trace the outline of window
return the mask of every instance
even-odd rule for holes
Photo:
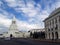
[[[19,32],[14,32],[17,34],[19,34]]]
[[[54,39],[54,33],[52,31],[52,39]]]
[[[50,25],[51,27],[51,23],[50,21]]]
[[[50,31],[50,29],[47,30]]]
[[[55,32],[56,39],[58,39],[58,32]]]
[[[55,18],[55,23],[57,23],[57,18]]]
[[[58,28],[58,25],[56,24],[55,30],[59,29]]]
[[[52,20],[52,24],[54,25],[54,20]]]
[[[51,31],[53,31],[53,28],[51,28]]]
[[[49,40],[50,38],[50,32],[49,34]]]
[[[59,23],[60,21],[60,15],[59,17]]]

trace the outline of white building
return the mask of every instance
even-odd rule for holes
[[[4,33],[3,36],[4,37],[11,37],[11,36],[16,38],[23,37],[23,33],[19,31],[17,27],[16,20],[15,16],[14,16],[11,24],[9,28],[9,31]]]
[[[60,39],[60,8],[56,9],[48,16],[50,17],[48,17],[44,20],[45,26],[45,30],[46,36],[45,34],[46,39]]]
[[[20,38],[27,38],[25,37],[29,36],[27,31],[27,33],[25,32],[23,32],[19,31],[17,27],[16,20],[15,16],[14,16],[11,24],[9,28],[9,31],[4,33],[3,32],[3,37],[9,37]]]
[[[23,32],[24,36],[23,34],[24,38],[29,38],[30,36],[30,32]]]

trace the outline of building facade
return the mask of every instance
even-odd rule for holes
[[[19,30],[16,23],[16,20],[15,15],[12,20],[12,22],[9,28],[8,32],[4,32],[2,36],[3,37],[8,37],[19,38],[25,38],[29,37],[30,34],[28,32],[24,32],[20,31]]]
[[[60,39],[60,8],[55,9],[44,21],[45,27],[45,38],[48,39]]]
[[[23,37],[23,33],[19,31],[16,23],[16,20],[15,15],[13,18],[10,26],[8,32],[4,32],[3,35],[3,37],[11,37],[16,38]]]

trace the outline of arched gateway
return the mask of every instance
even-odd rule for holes
[[[10,38],[14,37],[12,36],[14,35],[10,34]]]

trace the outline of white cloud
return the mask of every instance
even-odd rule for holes
[[[37,10],[28,8],[22,8],[20,9],[24,12],[22,13],[25,13],[25,16],[32,17],[33,17],[37,14]]]
[[[34,24],[30,24],[27,22],[27,24],[25,22],[24,25],[22,27],[25,27],[26,28],[26,26],[30,28],[31,26],[33,26],[32,28],[34,28],[35,26],[34,24],[36,23],[37,27],[40,27],[41,28],[42,27],[40,23],[40,21],[41,21],[44,19],[48,16],[48,12],[44,10],[42,10],[42,12],[41,12],[41,5],[38,3],[38,4],[35,3],[33,0],[30,1],[26,1],[26,5],[25,2],[23,0],[22,1],[20,0],[20,1],[18,1],[16,0],[16,2],[14,1],[14,4],[17,5],[17,6],[15,6],[13,5],[13,6],[11,6],[11,5],[13,1],[12,2],[10,2],[11,4],[9,5],[14,8],[17,12],[21,12],[22,11],[25,15],[22,16],[26,16],[29,17],[29,22],[31,22],[31,23],[34,21],[35,22]],[[37,5],[37,7],[35,7],[35,4]],[[18,2],[17,4],[16,2]],[[37,25],[37,23],[39,24]],[[40,26],[37,26],[40,25]],[[17,6],[19,6],[17,7]],[[44,16],[44,17],[43,17]],[[21,25],[20,25],[21,26]],[[34,25],[34,26],[33,25]]]
[[[6,17],[1,14],[0,15],[0,33],[2,33],[8,31],[9,26],[11,22],[11,20],[6,18]]]
[[[29,22],[31,22],[31,24],[28,23],[29,23],[21,20],[17,20],[18,27],[20,30],[28,30],[33,28],[42,28],[43,27],[42,25],[43,25],[43,22],[42,22],[45,18],[48,17],[49,14],[55,9],[55,7],[60,7],[60,2],[58,1],[54,3],[52,3],[52,7],[49,6],[49,4],[53,1],[49,0],[48,2],[44,1],[45,7],[44,9],[41,9],[41,4],[39,3],[36,4],[33,0],[28,1],[26,0],[26,5],[25,2],[23,0],[5,0],[7,2],[7,4],[9,7],[11,7],[16,10],[15,11],[20,12],[22,11],[25,15],[22,16],[27,16],[27,17],[30,17],[28,19]],[[8,15],[10,15],[10,16],[14,14],[10,14],[8,13],[3,10],[2,12],[3,12],[3,14],[0,14],[1,17],[0,17],[0,20],[3,20],[0,22],[0,24],[2,24],[8,27],[10,23],[12,21],[6,17],[9,17]],[[35,7],[35,5],[38,5]],[[2,16],[2,15],[5,15],[5,16]],[[2,18],[2,17],[4,17]],[[46,3],[46,4],[45,3]],[[32,23],[33,22],[33,23]]]
[[[4,10],[0,8],[0,31],[1,33],[8,30],[9,27],[11,23],[11,19],[8,18],[13,16],[11,16],[12,14],[10,14]],[[2,13],[1,14],[1,12],[2,12]],[[9,16],[9,15],[10,15],[10,16]]]
[[[17,19],[17,23],[19,30],[23,30],[27,31],[31,29],[36,29],[34,28],[38,29],[39,28],[40,30],[41,27],[39,25],[35,24],[30,24],[26,22],[18,20]]]
[[[56,2],[55,5],[56,8],[60,7],[60,2]]]
[[[43,10],[40,14],[40,16],[37,16],[41,18],[41,20],[43,20],[48,17],[49,14],[47,10]]]
[[[21,7],[25,6],[25,4],[23,0],[4,0],[9,4],[7,5],[14,8],[15,7]]]
[[[8,4],[8,6],[12,7],[16,7],[17,5],[16,0],[5,0]]]
[[[0,14],[0,24],[6,26],[7,28],[10,24],[11,20],[5,17],[4,15]]]
[[[25,12],[25,16],[33,17],[33,16],[37,15],[38,11],[41,11],[39,9],[41,8],[40,4],[37,4],[37,5],[36,9],[34,5],[35,5],[35,2],[33,0],[29,1],[26,1],[26,5],[25,2],[22,0],[8,0],[10,1],[7,0],[6,1],[8,4],[8,6],[13,7],[17,12],[21,12],[21,10],[24,14]],[[13,3],[13,4],[12,5],[12,3]],[[15,7],[15,5],[16,5],[16,6]]]
[[[9,29],[10,25],[11,25],[11,21],[12,21],[12,19],[8,19],[7,17],[10,17],[7,15],[8,13],[7,12],[6,13],[4,13],[4,15],[0,13],[0,24],[1,26],[0,26],[0,31],[2,31],[3,32],[6,31],[6,29]],[[17,21],[18,30],[24,30],[27,31],[31,29],[36,28],[37,29],[37,28],[42,28],[39,25],[36,24],[30,24],[26,22],[16,19]],[[7,27],[7,28],[4,28],[4,27]],[[12,15],[10,14],[10,15]],[[3,30],[5,30],[3,31]],[[2,10],[3,11],[3,10]],[[5,12],[5,11],[4,11]]]
[[[0,0],[0,6],[3,4]]]
[[[8,30],[11,24],[12,19],[7,18],[12,16],[10,15],[14,16],[13,15],[1,9],[0,10],[4,13],[0,13],[0,26],[1,24],[0,29],[1,33],[2,32],[6,31],[6,29]],[[42,28],[37,24],[30,24],[27,22],[26,22],[16,19],[17,21],[18,30],[23,30],[28,31],[28,30],[36,28],[37,29],[38,28]],[[8,28],[6,28],[6,27],[7,27]]]

